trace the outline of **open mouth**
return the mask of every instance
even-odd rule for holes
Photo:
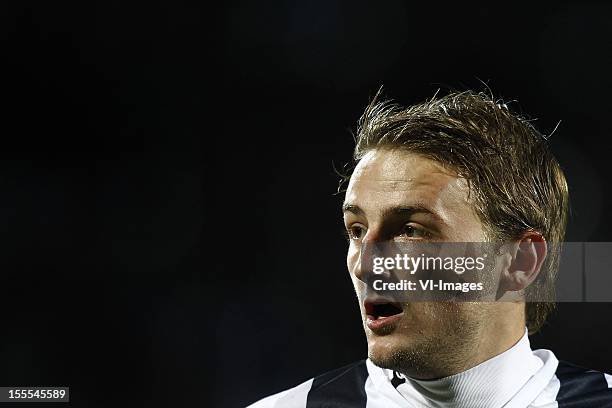
[[[391,302],[387,302],[383,300],[374,302],[368,301],[365,302],[365,309],[368,319],[375,320],[381,319],[394,316],[401,314],[404,311],[398,303]]]

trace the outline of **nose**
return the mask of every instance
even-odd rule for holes
[[[356,254],[357,260],[354,271],[355,277],[368,285],[370,285],[374,279],[389,278],[389,271],[385,271],[375,270],[375,259],[380,258],[384,258],[386,245],[388,242],[381,239],[368,231],[368,234],[362,239],[358,254]]]

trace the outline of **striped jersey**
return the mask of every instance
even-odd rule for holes
[[[531,350],[526,333],[521,340],[509,350],[462,373],[436,380],[417,380],[406,377],[396,372],[378,367],[369,358],[318,376],[290,389],[263,399],[249,406],[249,408],[358,408],[527,408],[612,408],[612,376],[559,361],[550,350]]]

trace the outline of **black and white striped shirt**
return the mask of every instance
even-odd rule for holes
[[[253,404],[248,408],[321,408],[325,407],[356,408],[519,408],[612,408],[612,376],[583,368],[558,360],[550,350],[531,350],[526,333],[517,344],[507,351],[464,372],[438,380],[423,381],[406,378],[392,371],[378,367],[369,360],[363,360],[342,368],[320,375],[286,391],[273,395]]]

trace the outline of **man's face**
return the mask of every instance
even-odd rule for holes
[[[381,324],[365,297],[366,280],[361,269],[360,248],[366,243],[387,241],[402,242],[486,242],[485,229],[475,214],[473,205],[469,200],[469,190],[467,182],[437,162],[404,150],[379,149],[368,152],[358,164],[349,182],[344,205],[344,221],[350,241],[347,257],[347,264],[358,298],[368,344],[368,356],[378,366],[394,369],[416,377],[427,378],[440,371],[439,365],[452,365],[452,360],[466,357],[460,354],[479,345],[473,344],[489,316],[487,306],[470,303],[414,302],[401,304],[401,310]]]

